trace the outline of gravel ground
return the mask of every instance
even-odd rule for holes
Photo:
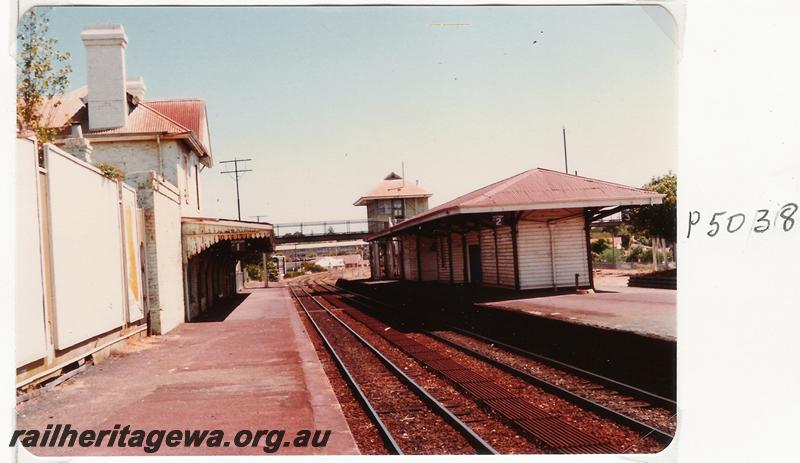
[[[471,445],[455,430],[440,417],[428,409],[422,401],[392,374],[362,345],[348,332],[324,312],[312,312],[312,315],[336,350],[367,397],[404,452],[408,454],[471,454],[475,452]]]
[[[567,373],[520,355],[509,352],[485,342],[471,337],[450,331],[436,331],[435,334],[477,351],[489,357],[527,372],[537,377],[631,417],[663,431],[674,434],[676,430],[677,420],[674,413],[666,409],[654,406],[622,394],[618,394],[608,388]]]
[[[336,395],[361,454],[368,455],[384,455],[389,453],[379,433],[371,420],[364,411],[361,404],[356,398],[334,361],[332,356],[324,346],[320,337],[302,310],[298,308],[306,331],[314,346],[323,368]]]

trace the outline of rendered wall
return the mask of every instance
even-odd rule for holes
[[[116,165],[128,176],[154,171],[160,173],[166,181],[176,187],[180,195],[181,210],[182,216],[200,216],[200,210],[198,203],[198,186],[202,192],[201,178],[196,179],[195,174],[200,175],[199,161],[196,154],[189,150],[184,143],[178,140],[161,140],[159,145],[154,139],[144,141],[135,141],[93,142],[92,158],[94,162],[104,162]]]
[[[140,203],[144,211],[147,265],[148,271],[147,282],[151,329],[154,334],[164,334],[183,322],[185,318],[183,292],[183,274],[181,250],[181,231],[179,195],[176,187],[150,174],[135,179]]]

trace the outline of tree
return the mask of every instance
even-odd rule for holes
[[[677,176],[670,172],[662,177],[655,177],[642,188],[657,192],[665,195],[660,205],[646,206],[641,207],[631,215],[631,223],[634,229],[641,233],[662,238],[672,243],[676,242],[677,232]]]
[[[68,64],[70,54],[61,52],[56,49],[57,39],[48,37],[49,23],[46,13],[33,9],[20,20],[17,37],[19,52],[17,67],[17,119],[18,131],[32,131],[40,144],[52,142],[58,132],[58,128],[50,127],[42,112],[43,106],[57,95],[62,95],[69,85],[69,76],[73,68]],[[57,107],[59,103],[55,103],[52,108]]]
[[[609,248],[609,244],[607,240],[603,238],[599,238],[599,239],[591,243],[591,250],[593,253],[602,254],[605,250]]]

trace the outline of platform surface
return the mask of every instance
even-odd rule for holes
[[[282,447],[276,453],[264,453],[263,440],[257,447],[169,447],[163,445],[157,455],[251,455],[358,454],[358,450],[339,404],[285,287],[251,289],[242,303],[222,321],[183,324],[164,336],[147,338],[143,341],[144,347],[121,356],[113,356],[38,397],[18,405],[18,429],[44,429],[48,424],[69,423],[73,429],[112,429],[117,424],[147,431],[158,429],[219,429],[224,431],[226,440],[232,440],[235,433],[241,430],[286,430],[284,441],[292,440],[298,430],[332,430],[327,446],[319,448]],[[145,455],[141,448],[100,447],[76,448],[32,449],[36,455]]]
[[[583,294],[570,294],[507,300],[495,302],[478,303],[478,306],[520,311],[536,316],[556,319],[572,323],[589,325],[606,329],[630,332],[641,335],[671,340],[676,340],[676,290],[626,287],[627,277],[610,275],[595,279],[595,293]]]

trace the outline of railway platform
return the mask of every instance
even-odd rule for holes
[[[343,283],[354,288],[361,288],[368,293],[387,296],[387,300],[402,301],[401,294],[407,292],[406,287],[412,286],[426,298],[440,304],[452,303],[471,304],[478,309],[511,311],[533,316],[557,320],[571,324],[590,326],[601,329],[670,341],[676,341],[676,290],[627,287],[627,275],[616,272],[601,272],[595,276],[595,291],[576,295],[573,287],[558,292],[526,291],[515,291],[490,287],[476,288],[453,287],[445,284],[403,282],[395,280],[360,280]]]
[[[625,332],[672,341],[676,340],[676,290],[626,287],[627,278],[611,274],[595,277],[595,291],[587,294],[562,294],[553,296],[525,297],[489,302],[478,303],[477,307],[517,311],[530,315],[560,320],[569,323],[586,325],[608,330]]]
[[[115,355],[49,391],[17,406],[17,429],[45,429],[48,424],[70,424],[72,429],[87,430],[113,429],[116,424],[142,430],[223,430],[226,441],[242,430],[286,430],[284,444],[274,455],[359,454],[358,449],[338,401],[285,287],[250,288],[238,296],[240,304],[201,322],[183,324],[165,336],[146,338],[123,355]],[[161,445],[158,455],[266,455],[263,438],[258,446],[185,447]],[[77,446],[70,448],[34,448],[31,452],[38,455],[145,455],[142,448],[98,446],[88,448]],[[301,430],[332,430],[325,447],[285,445]]]

